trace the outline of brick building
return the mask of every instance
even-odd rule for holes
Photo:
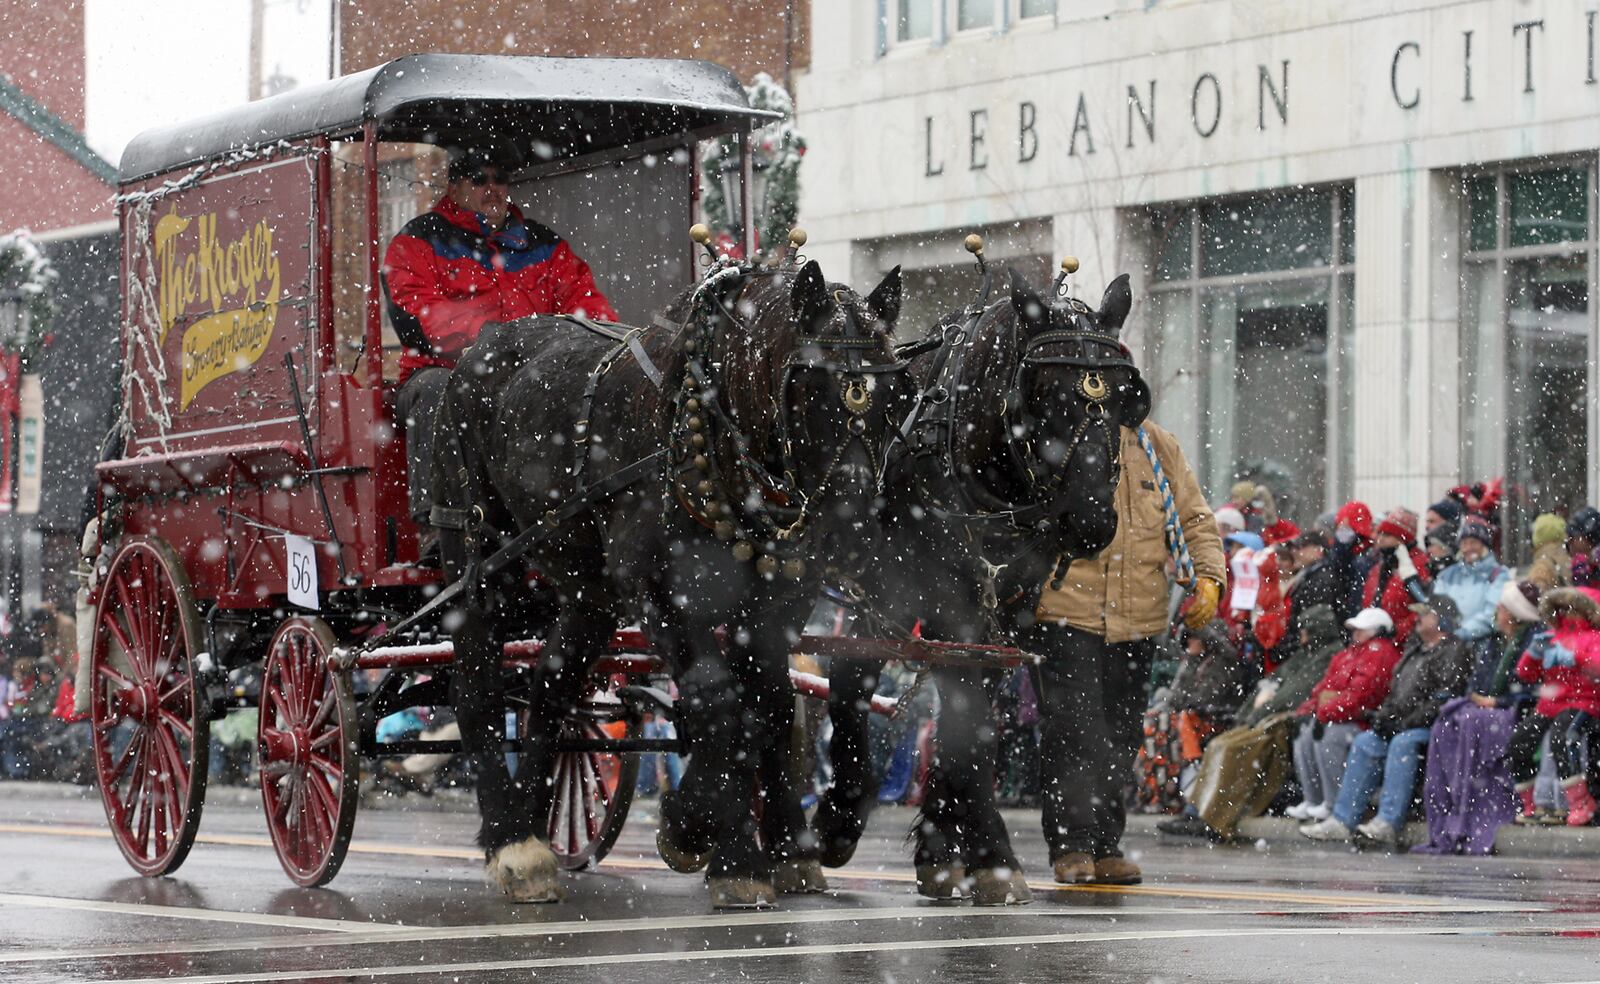
[[[495,54],[703,58],[728,66],[744,81],[763,71],[792,89],[792,74],[808,66],[811,0],[750,0],[737,4],[670,4],[647,0],[561,4],[530,0],[414,0],[404,5],[385,5],[379,17],[371,0],[340,0],[340,73],[349,74],[412,52],[440,52]]]
[[[0,508],[0,604],[13,617],[49,599],[70,606],[75,585],[71,582],[84,492],[116,399],[118,372],[117,240],[111,204],[116,170],[85,143],[85,18],[82,0],[0,0],[0,23],[7,24],[8,42],[0,48],[0,234],[27,228],[58,273],[53,317],[24,379],[25,392],[40,393],[37,410],[24,402],[21,418],[0,417],[16,436],[28,435],[28,469],[35,472],[38,490]]]

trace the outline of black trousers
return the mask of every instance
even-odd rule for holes
[[[1147,684],[1155,651],[1154,638],[1108,644],[1101,635],[1064,627],[1041,625],[1030,632],[1029,648],[1044,659],[1033,671],[1040,710],[1040,772],[1043,797],[1043,831],[1053,861],[1068,853],[1083,852],[1095,858],[1121,857],[1120,842],[1126,826],[1125,787],[1129,783],[1141,738]]]
[[[396,419],[405,429],[407,453],[409,506],[412,517],[421,525],[426,525],[434,499],[432,494],[433,428],[441,407],[451,370],[440,367],[425,367],[412,374],[396,393]]]
[[[1546,733],[1550,733],[1550,753],[1554,757],[1559,778],[1564,781],[1585,774],[1585,760],[1590,770],[1600,768],[1595,762],[1600,749],[1600,720],[1582,711],[1567,710],[1550,719],[1535,713],[1527,713],[1515,726],[1506,751],[1506,760],[1514,782],[1519,785],[1533,782],[1539,770],[1535,757]]]

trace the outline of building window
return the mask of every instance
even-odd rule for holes
[[[996,0],[956,0],[956,29],[960,31],[992,27],[996,22]]]
[[[1055,15],[1057,6],[1057,0],[1019,0],[1018,14],[1020,18],[1029,18]]]
[[[1566,515],[1594,499],[1597,479],[1592,472],[1591,451],[1596,445],[1593,372],[1597,356],[1594,293],[1596,240],[1596,172],[1591,161],[1567,166],[1505,169],[1463,176],[1465,262],[1460,355],[1462,400],[1461,451],[1464,479],[1505,478],[1503,545],[1509,562],[1525,560],[1533,517],[1548,511]]]
[[[1351,371],[1354,271],[1352,191],[1347,188],[1300,189],[1150,210],[1149,214],[1151,287],[1145,360],[1157,403],[1152,417],[1178,435],[1213,502],[1225,497],[1233,482],[1247,478],[1272,488],[1284,515],[1303,525],[1344,499],[1351,484]]]
[[[925,40],[932,38],[936,0],[892,0],[896,10],[896,27],[894,35],[897,41]]]

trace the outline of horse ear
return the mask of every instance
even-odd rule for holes
[[[1129,275],[1123,273],[1113,280],[1107,287],[1103,296],[1100,310],[1097,316],[1101,329],[1114,334],[1120,331],[1131,308],[1132,298]]]
[[[792,305],[797,321],[803,328],[808,329],[824,320],[831,314],[833,303],[829,295],[826,282],[817,262],[813,260],[807,262],[800,271],[792,289]]]
[[[901,268],[898,264],[883,279],[866,299],[867,308],[881,320],[892,325],[898,320],[903,298],[903,285]]]
[[[1032,289],[1021,274],[1014,268],[1009,268],[1011,284],[1011,304],[1022,321],[1029,326],[1048,325],[1049,313],[1047,305]]]

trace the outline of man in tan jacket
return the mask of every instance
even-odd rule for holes
[[[1041,714],[1041,769],[1045,779],[1044,832],[1058,883],[1136,884],[1142,879],[1139,867],[1122,857],[1120,843],[1126,822],[1122,795],[1141,736],[1145,691],[1159,634],[1166,631],[1174,551],[1165,532],[1166,513],[1159,481],[1135,430],[1121,429],[1123,467],[1116,493],[1117,531],[1111,544],[1095,558],[1074,561],[1057,589],[1044,585],[1029,648],[1044,658],[1034,673]],[[1185,620],[1196,630],[1214,618],[1226,579],[1224,553],[1215,520],[1183,452],[1171,434],[1148,420],[1143,426],[1170,488],[1194,572],[1193,601]]]

